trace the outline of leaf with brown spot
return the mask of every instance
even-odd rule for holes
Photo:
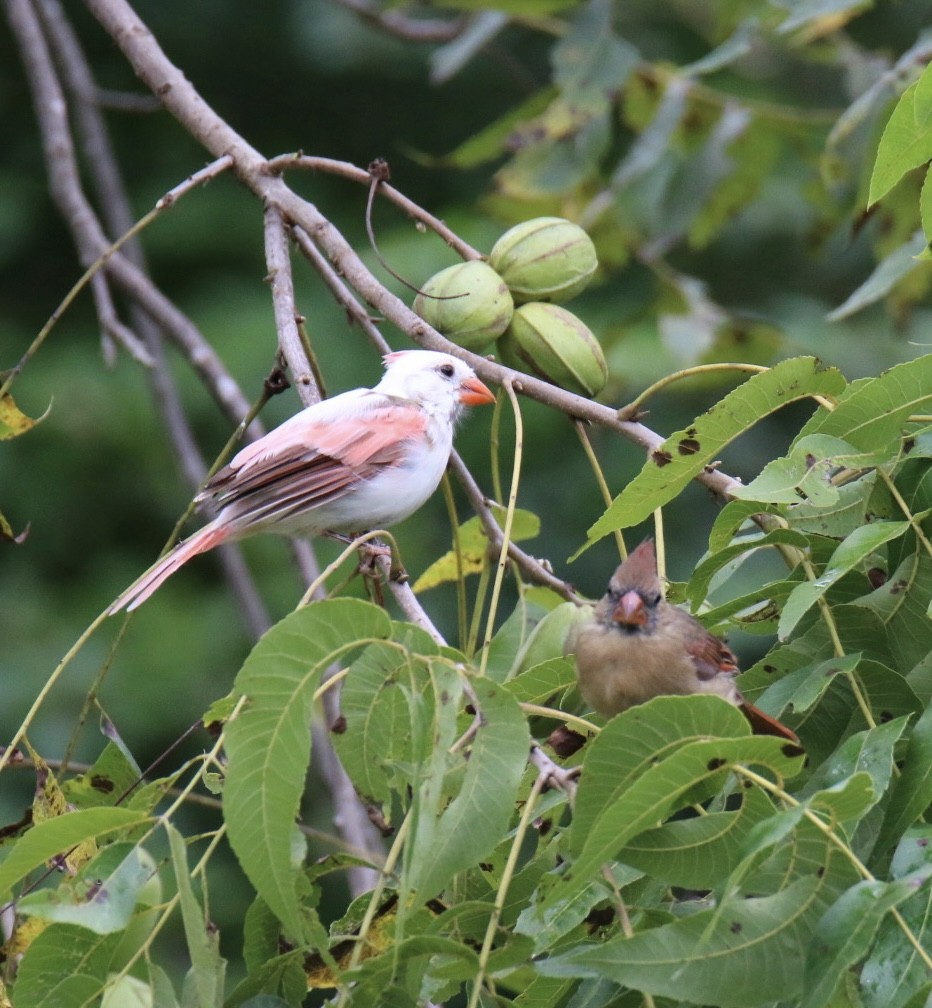
[[[833,398],[840,396],[846,387],[845,379],[836,368],[825,368],[815,357],[800,357],[782,361],[768,371],[756,374],[726,395],[685,429],[672,434],[664,444],[650,454],[648,462],[633,480],[629,482],[604,513],[588,531],[586,543],[575,556],[605,536],[619,529],[630,527],[646,519],[655,510],[673,499],[714,460],[718,458],[723,448],[762,419],[790,401],[818,395]],[[700,448],[694,454],[673,454],[683,440],[699,442]]]

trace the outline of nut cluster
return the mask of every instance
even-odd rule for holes
[[[415,312],[450,340],[475,353],[486,352],[497,339],[497,351],[504,363],[582,395],[595,396],[607,381],[607,368],[601,347],[591,331],[578,317],[558,304],[579,294],[594,275],[598,264],[594,245],[584,230],[570,221],[556,217],[538,217],[512,227],[495,242],[487,261],[468,261],[440,271],[426,282],[412,304]]]

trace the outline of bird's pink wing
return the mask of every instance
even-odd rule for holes
[[[428,416],[413,404],[383,402],[371,407],[350,409],[321,419],[299,415],[243,450],[211,479],[200,498],[213,500],[229,519],[241,524],[280,520],[338,499],[360,483],[403,460],[407,443],[424,435]]]

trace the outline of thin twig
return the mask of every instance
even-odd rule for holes
[[[447,42],[459,36],[469,22],[462,16],[448,19],[411,17],[398,10],[384,10],[364,0],[337,0],[340,4],[370,24],[396,37],[409,41],[424,43]]]
[[[293,382],[304,406],[309,406],[321,401],[321,392],[304,349],[298,325],[287,231],[280,210],[274,204],[265,208],[264,219],[265,253],[279,344],[280,349],[290,369]]]
[[[383,180],[377,188],[377,194],[383,196],[404,211],[406,215],[420,225],[433,231],[465,260],[482,259],[482,253],[467,243],[441,220],[428,212],[387,182]],[[271,158],[267,164],[269,172],[280,172],[290,168],[318,171],[339,176],[366,186],[371,186],[371,176],[370,172],[351,163],[328,158],[294,153]]]

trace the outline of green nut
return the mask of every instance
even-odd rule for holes
[[[598,265],[595,247],[586,232],[576,224],[560,217],[539,217],[519,224],[505,232],[494,245],[488,261],[507,284],[516,304],[533,301],[564,302],[575,296],[588,284]]]
[[[513,302],[510,292],[501,277],[486,262],[475,260],[454,265],[437,273],[426,282],[414,300],[413,310],[436,330],[465,349],[480,353],[505,331],[513,314]]]
[[[575,393],[592,397],[602,390],[607,380],[607,366],[600,346],[593,334],[577,316],[560,306],[539,302],[530,302],[515,309],[509,329],[499,341],[498,348],[502,362],[509,366],[528,372]]]

